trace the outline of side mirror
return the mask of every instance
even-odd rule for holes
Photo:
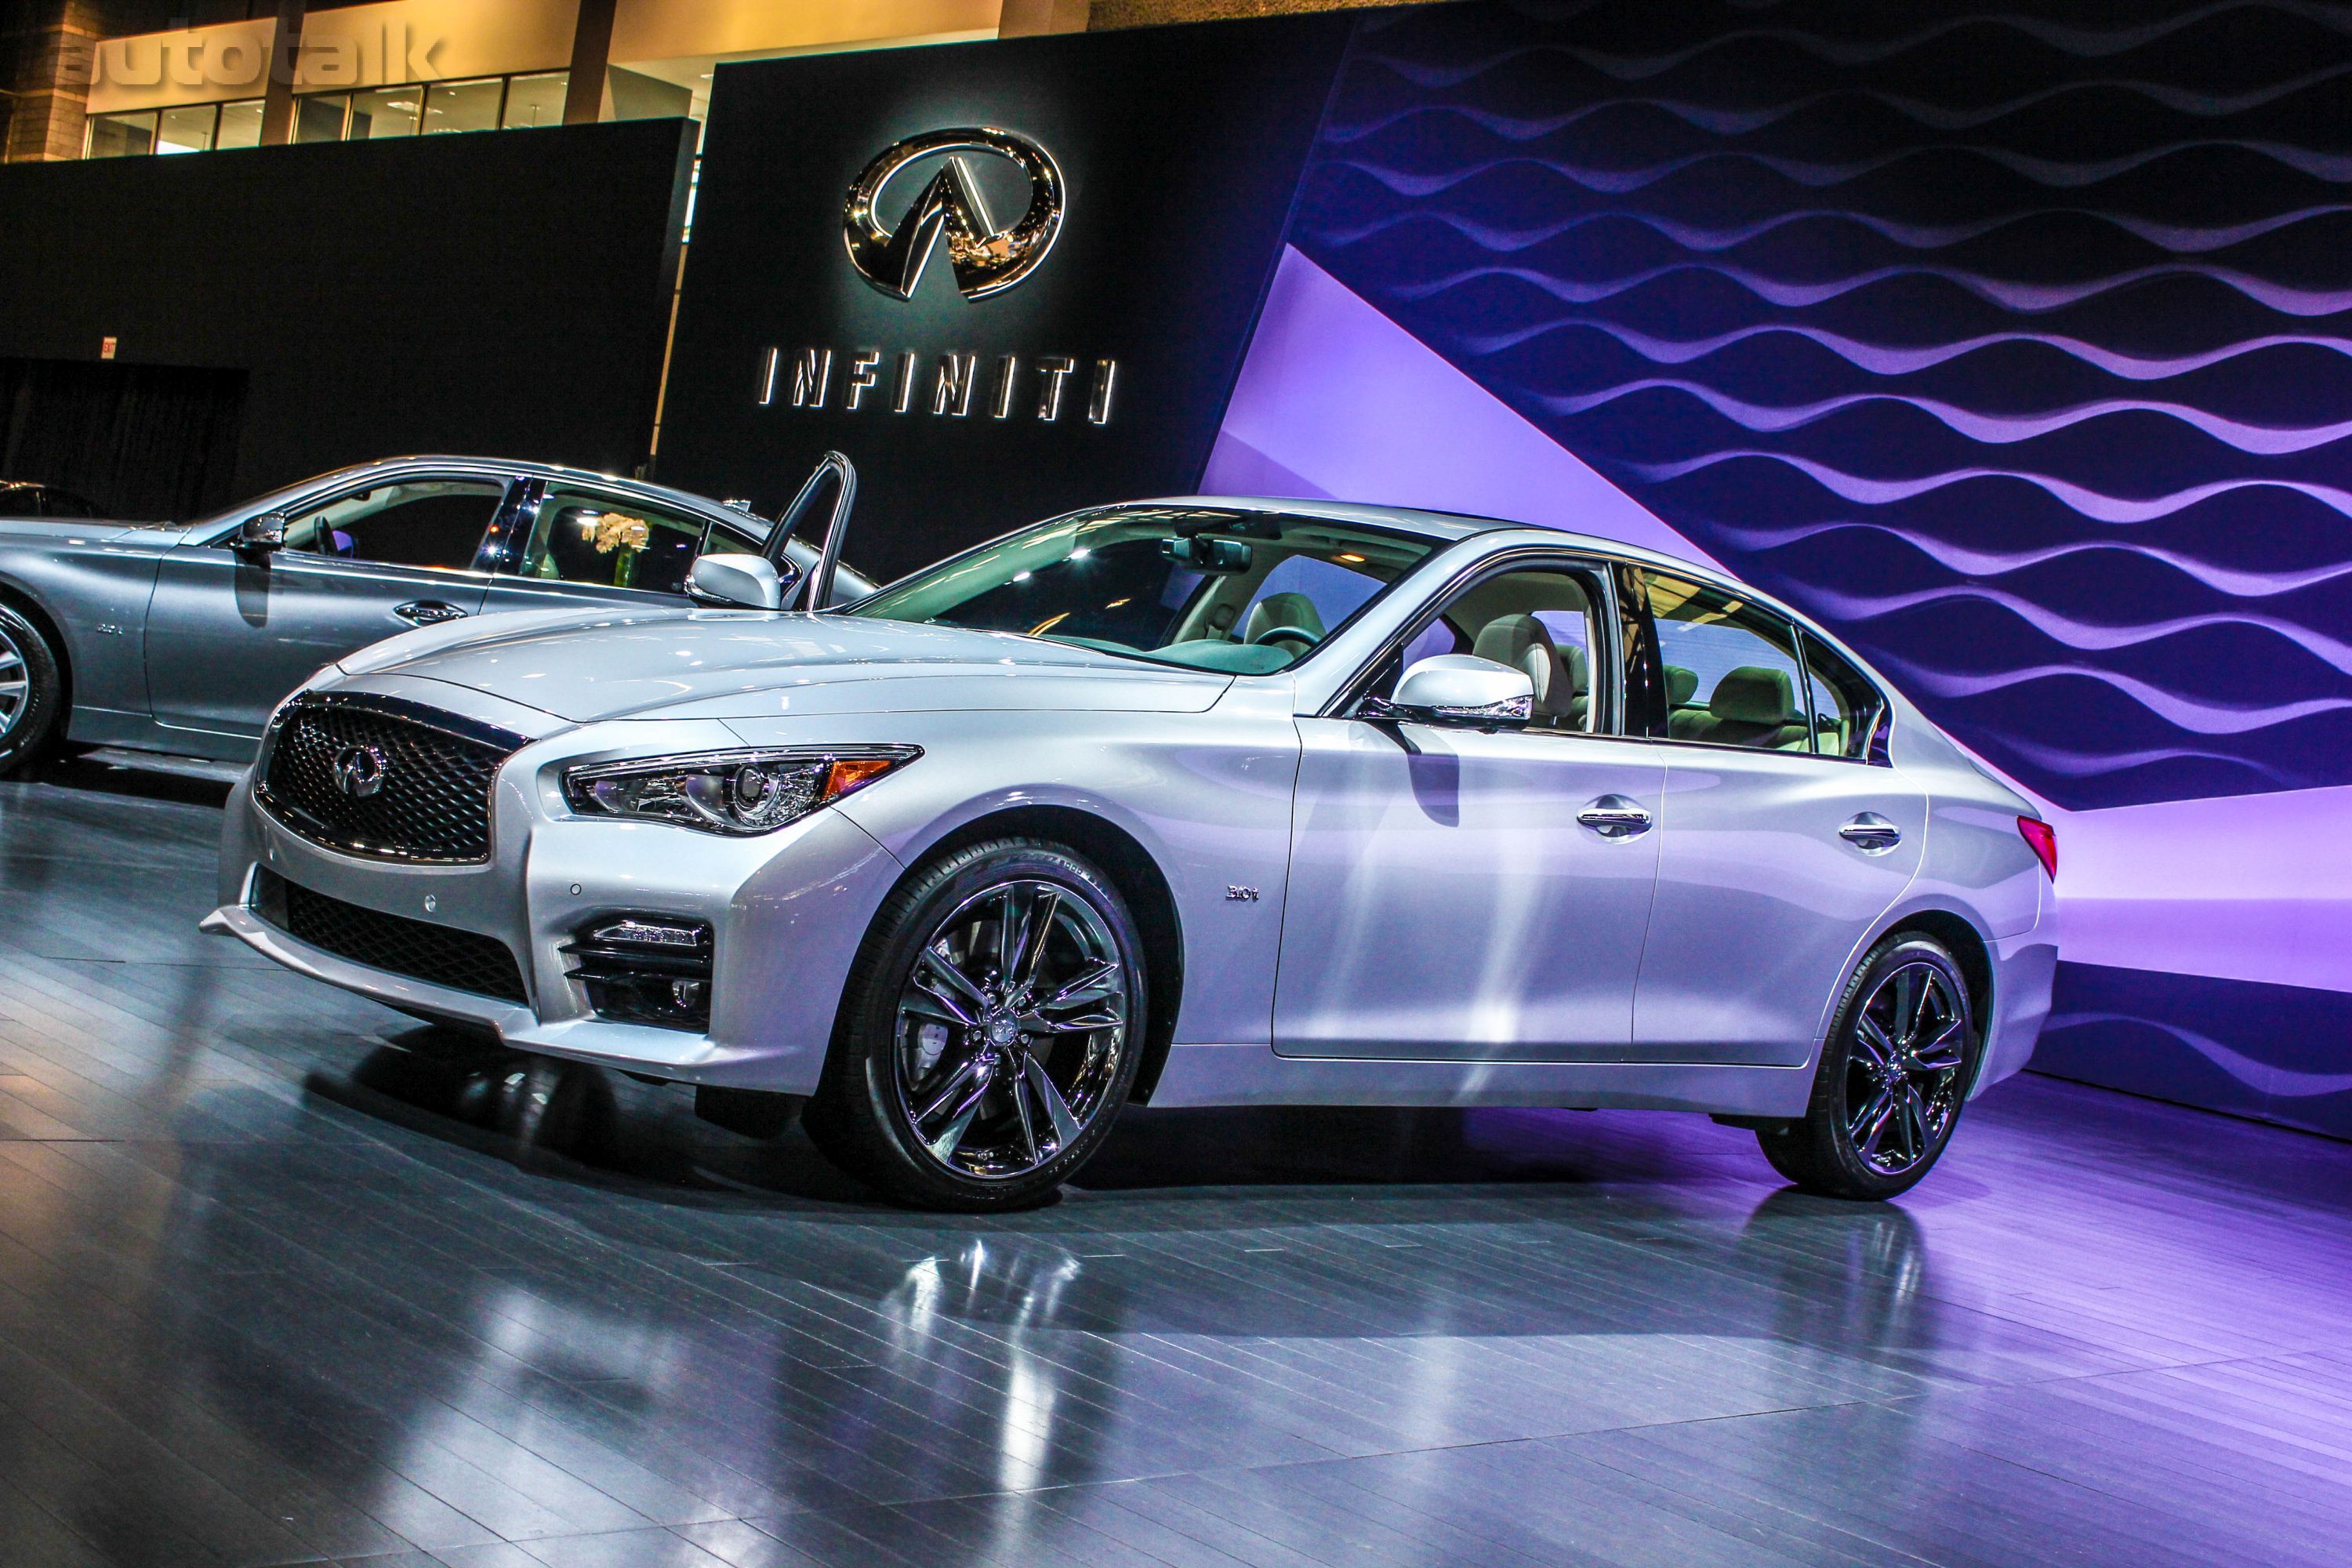
[[[266,512],[247,519],[241,526],[232,541],[232,547],[241,552],[265,554],[285,549],[290,517],[283,512]]]
[[[1378,716],[1436,723],[1486,727],[1515,727],[1528,724],[1533,713],[1534,682],[1527,671],[1472,655],[1441,655],[1418,661],[1404,671],[1391,700],[1375,700],[1370,710]]]
[[[745,553],[718,552],[703,555],[695,561],[688,574],[688,592],[694,596],[709,602],[764,610],[780,609],[784,591],[775,565],[764,558]]]

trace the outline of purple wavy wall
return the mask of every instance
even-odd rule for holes
[[[1728,566],[1833,622],[1972,747],[2055,802],[2074,808],[2352,783],[2352,14],[2330,5],[2149,1],[1983,13],[1946,5],[1601,3],[1554,7],[1437,6],[1365,25],[1340,79],[1292,232],[1301,250]]]

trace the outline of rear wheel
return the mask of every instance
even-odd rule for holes
[[[1090,862],[1064,847],[1035,839],[1003,839],[972,846],[936,861],[887,902],[852,973],[825,1080],[803,1118],[810,1135],[835,1163],[902,1201],[926,1207],[980,1212],[1018,1207],[1046,1198],[1099,1147],[1135,1079],[1145,1012],[1147,973],[1139,932],[1114,883]]]
[[[1779,1173],[1801,1187],[1832,1196],[1886,1200],[1906,1190],[1926,1175],[1947,1146],[1975,1074],[1980,1041],[1966,982],[1948,950],[1925,935],[1904,934],[1883,941],[1865,959],[1848,987],[1826,1040],[1806,1117],[1758,1131],[1763,1153]]]
[[[15,608],[0,604],[0,774],[10,773],[41,755],[61,723],[62,683],[58,656],[39,629]]]

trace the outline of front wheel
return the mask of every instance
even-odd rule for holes
[[[1949,951],[1928,936],[1906,933],[1885,940],[1869,953],[1848,986],[1824,1045],[1809,1109],[1804,1119],[1759,1130],[1764,1155],[1780,1173],[1806,1190],[1841,1197],[1883,1201],[1918,1183],[1946,1148],[1975,1075],[1981,1041],[1966,982]]]
[[[1075,851],[1041,840],[1012,837],[972,846],[937,860],[886,902],[853,970],[824,1080],[803,1119],[809,1134],[834,1162],[902,1201],[929,1208],[982,1212],[1019,1207],[1046,1198],[1099,1147],[1135,1079],[1146,1012],[1147,967],[1139,932],[1115,883]]]
[[[61,722],[63,686],[58,656],[39,629],[14,608],[0,604],[0,775],[7,774],[42,755]]]

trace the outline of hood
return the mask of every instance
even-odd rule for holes
[[[1104,653],[1010,634],[833,616],[690,609],[619,615],[608,610],[504,615],[403,635],[342,661],[347,674],[394,673],[474,689],[577,722],[642,717],[722,720],[856,712],[1080,709],[1170,712],[1206,710],[1231,683],[1231,676],[1153,666]]]

